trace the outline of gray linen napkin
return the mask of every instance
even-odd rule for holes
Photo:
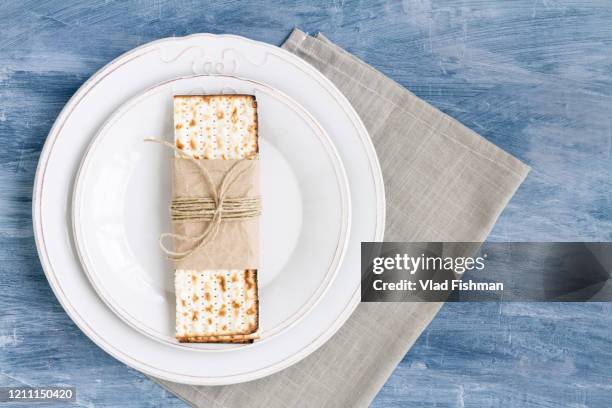
[[[316,67],[342,91],[360,115],[372,138],[382,167],[387,197],[387,218],[385,241],[484,241],[499,215],[528,173],[529,168],[458,122],[420,99],[398,84],[334,44],[320,34],[313,38],[296,29],[282,46]],[[184,385],[158,380],[161,385],[193,405],[206,408],[271,407],[367,407],[388,377],[441,307],[442,303],[361,303],[349,320],[325,345],[305,359],[289,368],[263,379],[236,385],[213,387]]]

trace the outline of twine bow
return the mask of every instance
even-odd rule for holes
[[[230,198],[226,197],[228,191],[237,180],[255,165],[255,160],[242,159],[235,162],[224,175],[218,188],[215,184],[208,170],[201,165],[201,161],[195,159],[177,148],[172,144],[166,141],[150,138],[146,138],[145,142],[156,142],[173,149],[180,157],[185,158],[196,165],[210,188],[213,197],[175,198],[170,205],[171,217],[173,221],[182,221],[186,220],[199,221],[210,221],[203,233],[194,237],[172,233],[161,233],[159,240],[159,244],[162,250],[170,259],[177,260],[185,259],[197,250],[214,240],[219,231],[221,223],[225,221],[240,221],[259,216],[261,212],[261,201],[259,197],[250,197]],[[179,252],[168,249],[163,242],[167,237],[183,241],[193,242],[192,248]],[[241,169],[240,167],[243,162],[248,164]]]

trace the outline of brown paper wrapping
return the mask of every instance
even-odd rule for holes
[[[183,259],[175,261],[175,269],[258,269],[259,263],[259,217],[237,221],[222,221],[218,233],[213,240]],[[205,180],[197,165],[188,159],[175,157],[173,163],[173,187],[172,198],[212,197],[209,184]],[[256,197],[260,196],[259,181],[259,162],[256,158],[256,163],[251,169],[240,176],[227,191],[226,198]],[[218,187],[227,171],[235,164],[237,160],[200,160],[199,163],[209,172],[214,183]],[[172,227],[175,234],[187,236],[197,236],[203,233],[209,222],[205,221],[184,220],[178,221],[172,220]],[[174,239],[175,252],[187,251],[193,247],[192,242]]]

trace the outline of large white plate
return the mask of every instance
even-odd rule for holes
[[[227,384],[253,380],[279,371],[304,358],[319,347],[337,331],[350,315],[359,302],[360,242],[382,240],[384,228],[385,203],[382,177],[374,148],[360,119],[343,95],[320,72],[298,57],[277,47],[235,36],[199,34],[181,38],[169,38],[144,45],[123,55],[100,70],[83,85],[65,106],[51,130],[40,157],[33,194],[33,216],[35,237],[43,269],[56,296],[72,319],[88,337],[111,355],[144,373],[175,382],[209,385]],[[82,270],[72,241],[70,204],[74,177],[82,156],[95,133],[112,113],[129,98],[157,83],[180,76],[206,73],[234,75],[259,81],[282,91],[300,103],[323,127],[333,140],[346,170],[351,193],[352,223],[348,246],[342,266],[327,293],[299,323],[269,341],[238,349],[230,353],[200,353],[163,344],[136,331],[116,316],[96,294]]]
[[[175,300],[172,267],[159,250],[158,237],[169,229],[168,204],[171,198],[170,174],[171,152],[159,146],[144,143],[143,139],[153,135],[173,141],[173,95],[234,93],[255,95],[257,99],[263,211],[261,219],[261,264],[258,270],[261,341],[268,341],[294,324],[318,301],[330,284],[341,261],[348,237],[350,209],[348,183],[342,164],[331,141],[324,131],[302,107],[279,91],[254,81],[220,75],[208,75],[174,79],[155,86],[121,106],[101,128],[86,153],[76,179],[73,208],[73,221],[76,245],[86,273],[101,298],[129,325],[154,338],[175,346],[207,351],[250,346],[235,345],[179,343],[175,340]]]

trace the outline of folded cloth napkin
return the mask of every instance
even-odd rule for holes
[[[426,103],[392,80],[332,43],[321,34],[312,37],[296,29],[282,46],[316,67],[342,91],[361,117],[374,143],[382,169],[385,184],[387,208],[385,241],[484,241],[499,215],[529,171],[528,167],[455,120]],[[158,380],[161,385],[195,406],[215,408],[262,407],[367,407],[401,359],[440,309],[442,303],[361,303],[343,327],[323,346],[304,360],[285,370],[262,379],[237,385],[214,387],[184,385]]]

